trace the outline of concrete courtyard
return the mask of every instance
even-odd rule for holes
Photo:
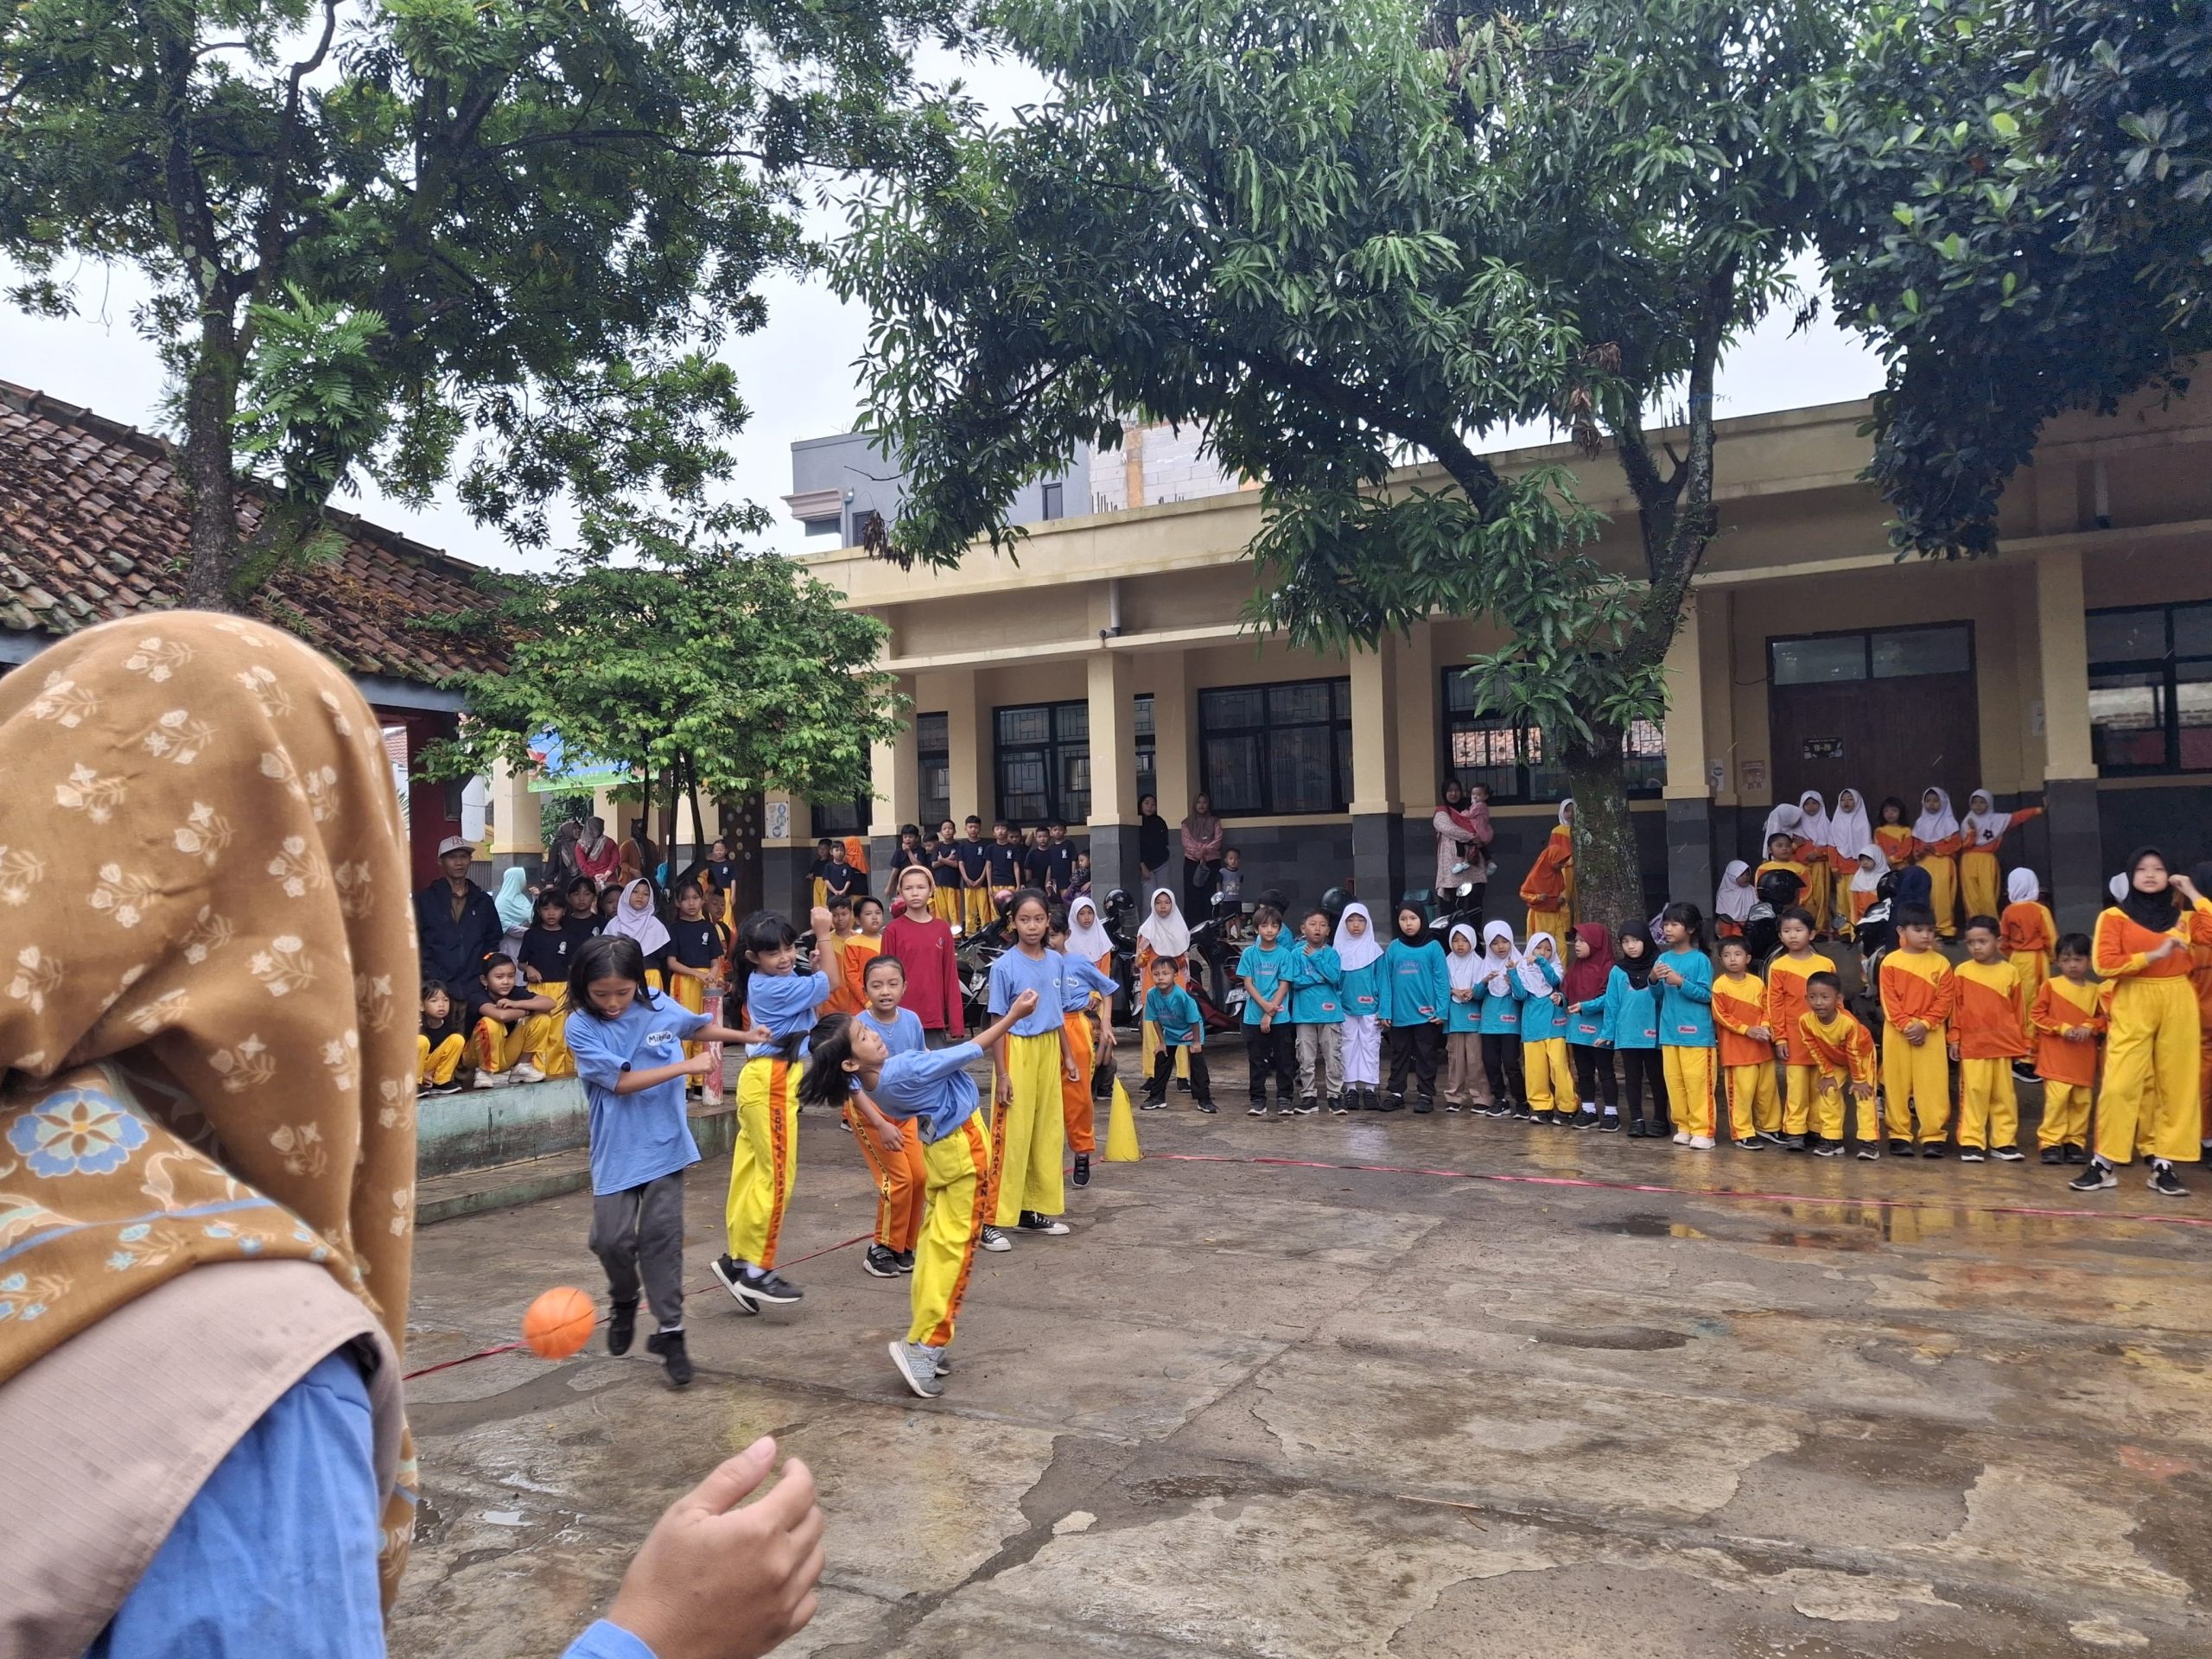
[[[671,1393],[652,1358],[493,1357],[410,1384],[427,1497],[392,1647],[407,1659],[548,1657],[607,1603],[630,1553],[665,1502],[764,1430],[816,1470],[830,1525],[820,1616],[784,1653],[863,1659],[1031,1654],[1061,1659],[1726,1656],[2201,1654],[2212,1649],[2212,1194],[2164,1206],[2135,1179],[2082,1205],[2050,1169],[1710,1153],[1456,1116],[1249,1120],[1228,1089],[1222,1115],[1144,1114],[1145,1162],[1105,1166],[1070,1205],[1075,1235],[980,1257],[943,1401],[913,1399],[884,1353],[906,1321],[906,1284],[866,1277],[856,1245],[789,1268],[809,1294],[798,1307],[744,1319],[705,1272],[719,1245],[726,1158],[692,1172],[690,1219],[691,1389]],[[512,1338],[528,1300],[561,1282],[603,1294],[580,1194],[435,1225],[420,1236],[410,1369]],[[847,1135],[810,1111],[785,1262],[837,1245],[871,1224],[874,1197]]]

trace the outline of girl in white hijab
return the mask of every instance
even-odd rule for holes
[[[1997,811],[1992,792],[1982,787],[1969,797],[1967,815],[1961,829],[1966,844],[1960,859],[1960,880],[1967,915],[1999,916],[2000,846],[2009,832],[2040,815],[2041,808],[2023,808],[2009,812]]]
[[[1380,982],[1377,965],[1383,953],[1366,906],[1357,901],[1348,904],[1339,916],[1332,941],[1343,973],[1343,1004],[1345,1015],[1342,1037],[1344,1092],[1342,1100],[1344,1110],[1375,1109],[1381,1082]]]
[[[1491,1103],[1483,1078],[1478,1022],[1483,966],[1480,943],[1472,925],[1462,922],[1451,927],[1447,939],[1446,964],[1452,1004],[1446,1021],[1446,1064],[1443,1097],[1447,1111],[1457,1111],[1467,1105],[1478,1111],[1486,1110]],[[1464,953],[1459,947],[1463,938],[1467,946]]]
[[[1860,849],[1873,842],[1872,828],[1863,794],[1855,788],[1847,786],[1839,791],[1834,809],[1828,816],[1826,844],[1847,861],[1855,860]]]
[[[1812,916],[1816,932],[1826,932],[1830,926],[1831,900],[1836,860],[1831,849],[1831,825],[1824,798],[1816,791],[1802,791],[1799,803],[1802,822],[1799,829],[1800,860],[1806,868],[1807,885],[1801,902]]]
[[[654,891],[651,881],[640,876],[624,887],[613,913],[601,929],[602,935],[624,937],[635,941],[647,965],[649,980],[656,989],[663,988],[664,971],[661,966],[669,952],[671,935],[654,909]]]
[[[1957,937],[1957,855],[1964,839],[1948,791],[1936,785],[1923,791],[1921,811],[1914,823],[1913,836],[1922,848],[1914,861],[1929,874],[1931,904],[1940,936],[1947,939]]]
[[[2033,871],[2024,868],[2013,869],[2007,877],[2007,904],[1999,918],[1999,938],[2006,960],[2013,965],[2022,984],[2022,1007],[2031,1010],[2050,974],[2057,938],[2055,918],[2041,900],[2040,881]],[[2036,1033],[2031,1020],[2025,1033],[2032,1043]]]
[[[1801,808],[1795,804],[1785,802],[1775,805],[1770,811],[1762,831],[1759,849],[1764,858],[1773,837],[1778,834],[1787,834],[1796,840],[1804,836],[1804,816]]]
[[[1519,948],[1511,926],[1500,919],[1487,923],[1483,931],[1479,972],[1486,990],[1491,995],[1512,996],[1516,976],[1525,957]],[[1506,947],[1502,953],[1494,948],[1501,940]]]
[[[1739,859],[1730,861],[1725,869],[1714,897],[1714,913],[1725,923],[1734,923],[1733,929],[1721,928],[1722,936],[1738,936],[1757,899],[1757,891],[1751,880],[1749,862]]]
[[[1138,929],[1139,947],[1135,968],[1136,985],[1148,985],[1150,963],[1155,959],[1166,958],[1176,962],[1179,980],[1186,980],[1190,934],[1173,891],[1165,886],[1154,889],[1149,912]],[[1157,1027],[1147,1020],[1143,1025],[1142,1076],[1150,1077],[1158,1045]],[[1187,1050],[1179,1047],[1175,1055],[1179,1084],[1188,1091]]]
[[[1103,971],[1111,971],[1109,960],[1115,949],[1112,938],[1100,923],[1096,907],[1090,895],[1077,895],[1070,904],[1068,914],[1069,925],[1065,953],[1071,958],[1084,961]]]
[[[1886,854],[1870,836],[1858,853],[1851,875],[1836,901],[1837,921],[1855,932],[1865,912],[1878,900],[1878,883],[1888,868]]]

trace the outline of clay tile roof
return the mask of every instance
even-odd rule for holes
[[[168,445],[161,439],[32,391],[0,380],[0,629],[63,635],[98,622],[180,604],[187,559],[188,516]],[[503,658],[496,639],[458,634],[424,625],[431,620],[481,607],[480,569],[343,512],[327,516],[346,540],[338,557],[276,575],[249,602],[249,610],[315,645],[355,674],[430,683],[462,671],[499,668]],[[248,486],[240,510],[241,528],[251,534],[261,512]]]

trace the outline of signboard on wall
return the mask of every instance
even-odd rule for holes
[[[1845,740],[1840,737],[1807,737],[1802,742],[1802,758],[1807,760],[1821,760],[1841,761],[1845,757]]]
[[[1738,763],[1740,788],[1745,793],[1754,794],[1764,792],[1769,786],[1769,769],[1765,760],[1745,760]]]
[[[791,831],[791,804],[785,801],[772,801],[766,804],[763,838],[771,841],[781,841],[788,838]]]

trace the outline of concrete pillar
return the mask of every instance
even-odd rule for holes
[[[2087,931],[2107,900],[2094,764],[2088,708],[2086,612],[2082,555],[2077,550],[2045,554],[2036,560],[2036,596],[2044,752],[2044,777],[2050,843],[2054,910],[2062,929]]]
[[[949,690],[945,698],[950,776],[950,811],[958,829],[970,814],[983,820],[987,837],[995,804],[991,777],[994,753],[988,708],[980,707],[976,672],[956,668],[947,674]]]
[[[1711,892],[1716,881],[1706,722],[1703,630],[1700,612],[1702,597],[1694,594],[1688,603],[1665,660],[1667,778],[1663,791],[1666,814],[1667,892],[1675,895],[1703,895]]]
[[[1382,914],[1377,906],[1393,905],[1406,886],[1406,864],[1395,690],[1401,641],[1389,634],[1372,650],[1355,650],[1349,658],[1353,784],[1351,813],[1354,879],[1357,892],[1373,914]]]
[[[1135,894],[1139,890],[1136,824],[1137,810],[1135,722],[1135,665],[1130,652],[1101,649],[1087,660],[1087,684],[1090,789],[1089,836],[1094,893],[1102,896],[1117,887]]]
[[[1168,868],[1154,873],[1155,881],[1179,887],[1181,862],[1180,844],[1175,828],[1189,811],[1200,782],[1195,701],[1185,652],[1175,650],[1143,655],[1136,671],[1136,691],[1148,691],[1154,699],[1156,794],[1160,813],[1169,826]]]
[[[919,802],[919,777],[916,728],[912,707],[916,688],[912,675],[893,676],[893,690],[909,701],[910,707],[901,728],[891,739],[873,744],[871,753],[871,785],[876,805],[871,815],[870,855],[871,868],[870,890],[880,895],[887,893],[890,860],[898,845],[899,825],[912,820]]]
[[[542,865],[544,850],[542,832],[542,798],[527,789],[534,772],[518,772],[503,762],[495,762],[487,780],[491,824],[488,861],[494,872],[518,867],[534,874]]]

